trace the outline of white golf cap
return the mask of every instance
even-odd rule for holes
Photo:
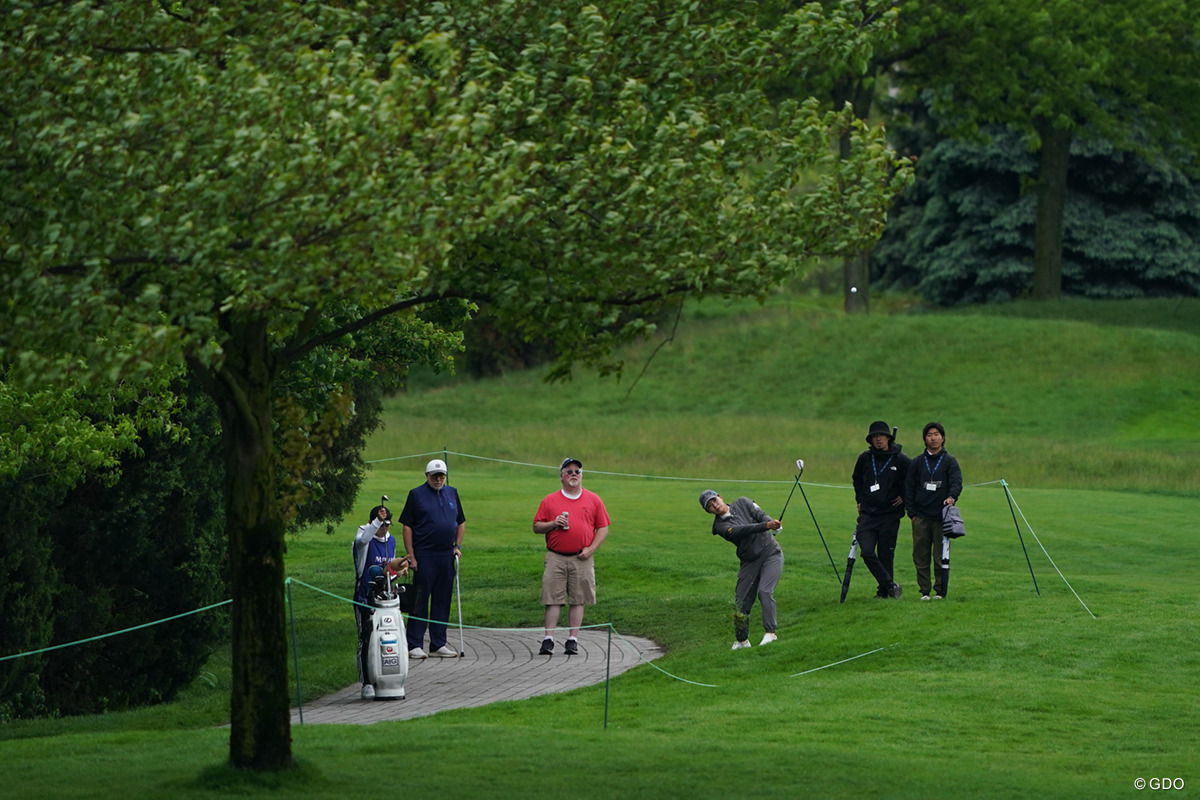
[[[427,463],[425,471],[426,474],[447,474],[448,472],[445,462],[439,459],[433,459]]]

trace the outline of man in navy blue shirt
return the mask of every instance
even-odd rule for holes
[[[439,657],[458,657],[460,653],[447,646],[447,624],[449,619],[455,575],[455,558],[460,555],[465,526],[465,518],[456,489],[446,484],[447,468],[444,461],[434,458],[426,466],[426,482],[410,491],[399,519],[402,526],[404,544],[410,567],[415,570],[415,602],[406,631],[410,658],[424,659],[429,655]],[[429,654],[422,648],[427,626],[429,633]]]

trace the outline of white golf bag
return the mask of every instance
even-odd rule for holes
[[[400,608],[400,593],[406,587],[392,583],[389,575],[383,575],[371,586],[369,601],[374,610],[372,617],[372,629],[367,645],[366,676],[367,682],[375,686],[375,699],[405,699],[404,686],[408,671],[408,663],[404,624]]]

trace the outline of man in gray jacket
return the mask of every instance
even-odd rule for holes
[[[703,509],[715,516],[711,532],[734,544],[740,563],[735,592],[736,605],[734,650],[749,648],[749,616],[757,596],[761,606],[764,632],[760,646],[777,640],[776,629],[776,609],[773,593],[780,578],[784,561],[783,552],[773,535],[782,528],[781,522],[770,518],[754,501],[742,496],[728,505],[715,490],[708,489],[701,493],[699,500]]]

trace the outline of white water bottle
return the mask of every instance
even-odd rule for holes
[[[563,512],[562,516],[563,516],[566,523],[563,527],[563,530],[569,530],[569,512]]]

